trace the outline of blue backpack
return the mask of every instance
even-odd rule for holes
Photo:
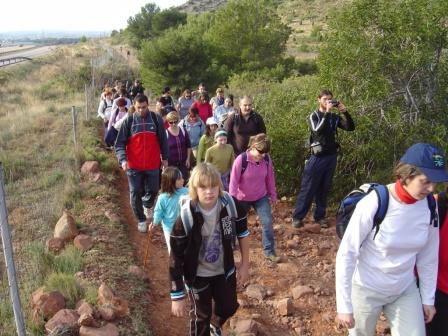
[[[374,183],[368,183],[360,186],[359,188],[352,191],[342,200],[337,211],[336,218],[336,232],[339,238],[342,239],[352,215],[359,201],[372,191],[374,191],[378,198],[378,208],[374,216],[372,231],[375,228],[375,233],[373,239],[375,239],[381,224],[385,217],[387,212],[389,201],[389,192],[386,185]],[[433,195],[429,194],[427,197],[428,205],[431,213],[430,224],[438,228],[439,217],[438,219],[436,201]]]

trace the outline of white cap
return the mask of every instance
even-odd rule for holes
[[[209,117],[206,121],[206,125],[218,125],[218,123],[216,121],[214,117]]]

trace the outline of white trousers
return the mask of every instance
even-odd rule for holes
[[[382,310],[390,323],[392,336],[426,336],[422,303],[419,290],[414,282],[400,295],[392,296],[387,296],[355,284],[352,287],[352,301],[354,313],[355,325],[354,329],[349,329],[349,336],[372,336],[376,335],[376,324]]]

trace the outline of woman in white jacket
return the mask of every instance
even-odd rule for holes
[[[431,321],[435,313],[434,304],[434,297],[436,286],[439,238],[437,225],[431,222],[431,212],[427,198],[435,189],[435,183],[448,181],[448,174],[445,168],[445,156],[439,148],[428,144],[419,143],[410,147],[395,168],[396,182],[388,185],[389,201],[386,215],[376,235],[373,229],[373,219],[378,207],[378,197],[375,192],[371,192],[358,203],[345,232],[336,257],[336,285],[337,319],[339,325],[349,329],[349,335],[361,336],[373,336],[380,313],[384,312],[389,322],[393,336],[425,336],[425,324]],[[418,271],[419,287],[417,287],[415,269]]]

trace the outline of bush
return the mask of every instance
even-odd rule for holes
[[[82,257],[82,253],[78,249],[72,245],[69,245],[57,256],[54,259],[54,268],[55,272],[59,273],[63,273],[74,274],[82,269],[83,263]]]
[[[45,289],[48,291],[58,291],[64,296],[67,301],[67,308],[74,308],[76,304],[83,295],[83,289],[79,285],[74,275],[70,274],[62,273],[51,273],[45,282]]]

